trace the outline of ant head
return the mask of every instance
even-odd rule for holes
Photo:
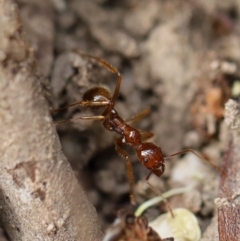
[[[83,101],[96,102],[100,102],[98,103],[105,102],[109,102],[111,99],[111,94],[110,90],[106,87],[100,86],[95,86],[86,91],[83,96]]]
[[[164,162],[164,158],[161,149],[157,146],[152,143],[148,142],[147,143],[143,143],[137,147],[137,156],[144,166],[150,170],[158,176],[161,176],[165,169]]]

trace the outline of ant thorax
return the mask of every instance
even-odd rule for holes
[[[109,113],[108,113],[103,121],[103,124],[105,128],[111,131],[115,131],[117,133],[121,135],[124,135],[124,128],[126,125],[123,119],[120,117],[115,109],[111,109]]]
[[[124,129],[124,137],[122,138],[122,142],[132,146],[137,147],[142,143],[142,140],[140,132],[136,129],[135,129],[128,125],[126,125]]]
[[[104,122],[103,120],[103,125],[108,129],[111,131],[114,131],[119,134],[123,136],[122,141],[122,143],[129,144],[127,145],[138,146],[140,143],[141,145],[141,133],[136,129],[130,126],[120,117],[115,109],[111,109],[111,110],[107,116],[106,116]]]

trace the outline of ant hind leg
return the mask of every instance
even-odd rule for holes
[[[142,111],[134,115],[129,118],[128,118],[124,121],[129,124],[130,122],[131,124],[139,121],[146,116],[151,112],[151,109],[149,108],[147,108],[143,110]]]
[[[226,174],[224,170],[223,170],[219,167],[212,163],[211,161],[207,160],[203,157],[191,149],[187,149],[183,150],[179,152],[172,154],[168,156],[164,157],[165,160],[172,157],[183,154],[187,153],[191,153],[198,157],[199,159],[208,164],[217,170],[223,175],[225,176]]]
[[[152,171],[147,175],[146,180],[146,182],[150,188],[151,188],[153,192],[157,194],[159,196],[161,196],[164,203],[169,211],[170,211],[172,218],[174,218],[174,214],[172,209],[168,201],[162,194],[159,190],[150,183],[149,179],[152,173]]]
[[[128,179],[130,187],[130,200],[132,205],[136,205],[136,201],[134,193],[134,179],[132,165],[129,156],[121,147],[122,142],[122,138],[117,138],[115,141],[115,146],[116,150],[126,161],[127,171]]]

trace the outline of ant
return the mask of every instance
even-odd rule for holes
[[[137,217],[132,214],[127,214],[125,210],[121,210],[118,212],[118,216],[117,218],[111,226],[107,230],[105,235],[103,239],[103,241],[117,241],[122,240],[131,241],[135,240],[142,241],[151,241],[149,240],[156,241],[174,241],[174,238],[166,238],[162,239],[159,235],[154,229],[150,227],[148,223],[148,219],[144,216]]]
[[[106,107],[106,108],[101,115],[91,116],[83,116],[71,119],[61,121],[55,124],[62,124],[71,121],[80,120],[97,120],[102,121],[104,128],[110,131],[113,131],[117,133],[121,136],[115,140],[115,147],[117,152],[125,159],[127,168],[127,173],[130,186],[130,199],[132,204],[136,204],[134,193],[134,180],[131,162],[128,153],[121,147],[125,144],[133,147],[141,163],[150,171],[146,179],[147,183],[152,173],[159,177],[165,172],[165,160],[174,156],[190,152],[197,156],[202,160],[209,163],[212,166],[222,172],[222,170],[210,162],[207,161],[192,150],[190,149],[183,150],[165,157],[162,152],[161,148],[150,142],[146,142],[146,140],[153,136],[153,133],[139,130],[127,124],[130,122],[139,120],[150,112],[150,109],[145,110],[129,119],[125,121],[121,118],[115,108],[115,103],[118,97],[122,78],[122,76],[117,69],[103,59],[90,55],[84,53],[78,50],[72,50],[76,54],[96,61],[99,63],[111,72],[117,75],[117,81],[113,96],[109,89],[103,86],[96,86],[89,89],[83,94],[82,100],[71,104],[62,108],[51,111],[54,113],[67,108],[75,106],[96,107]]]

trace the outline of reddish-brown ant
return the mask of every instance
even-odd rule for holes
[[[101,107],[106,107],[102,115],[92,116],[83,116],[58,122],[57,124],[60,124],[81,119],[84,120],[99,120],[103,122],[103,126],[110,131],[114,131],[122,136],[115,140],[115,147],[117,151],[126,161],[128,178],[130,186],[130,197],[132,205],[136,203],[133,189],[134,181],[131,162],[128,154],[122,149],[122,145],[124,144],[132,146],[135,150],[138,157],[141,162],[150,172],[146,178],[147,182],[152,172],[159,177],[163,174],[165,167],[165,160],[168,158],[185,153],[191,152],[204,161],[206,160],[190,149],[188,149],[178,152],[164,158],[161,148],[150,142],[143,142],[154,135],[150,132],[141,131],[128,125],[126,122],[135,121],[148,114],[148,110],[144,111],[128,120],[129,121],[124,121],[118,114],[114,107],[117,98],[118,98],[122,77],[118,70],[107,62],[102,59],[81,52],[77,50],[73,50],[73,52],[80,56],[95,60],[109,70],[117,75],[117,81],[113,96],[110,91],[110,90],[102,86],[96,86],[91,88],[84,93],[82,100],[53,111],[54,112],[70,107],[76,106]],[[221,171],[217,166],[209,162],[214,167]]]
[[[157,232],[148,225],[148,220],[145,216],[135,217],[135,216],[131,214],[127,214],[125,211],[121,210],[118,214],[117,218],[114,222],[106,231],[106,233],[103,239],[103,241],[118,241],[122,240],[127,241],[174,241],[174,238],[170,237],[171,238],[164,238],[162,239]]]

